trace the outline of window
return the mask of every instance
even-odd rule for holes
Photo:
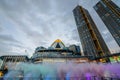
[[[107,13],[106,12],[105,16],[109,16],[111,14]]]
[[[100,1],[100,2],[104,7],[108,7],[102,2],[104,1]]]
[[[96,10],[98,10],[98,7],[96,6],[93,8]]]
[[[2,67],[3,61],[4,60],[0,59],[0,69]]]

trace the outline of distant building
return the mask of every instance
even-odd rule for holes
[[[41,46],[42,47],[37,47],[35,50],[35,52],[38,52],[40,50],[45,50],[47,48],[45,48]]]
[[[81,6],[77,6],[73,11],[73,12],[75,19],[76,23],[80,38],[83,50],[84,55],[87,56],[91,56],[98,57],[108,55],[110,54],[110,52],[107,46],[106,45],[106,44],[103,39],[95,24],[92,19],[88,11],[82,7]]]
[[[102,0],[98,2],[94,7],[94,8],[104,23],[114,38],[115,40],[118,44],[120,47],[120,8],[114,3],[110,0]]]
[[[81,55],[80,46],[72,45],[70,45],[69,48],[69,50],[73,51],[75,55],[78,54],[76,55]]]
[[[0,69],[3,69],[5,67],[6,63],[9,63],[7,62],[11,63],[24,62],[29,62],[29,58],[25,55],[3,55],[5,56],[0,56]]]

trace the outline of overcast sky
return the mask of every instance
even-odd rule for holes
[[[57,39],[61,39],[64,43],[67,47],[68,46],[71,44],[81,45],[80,44],[80,42],[77,30],[76,28],[77,28],[75,23],[72,11],[78,4],[83,6],[84,8],[88,9],[97,26],[108,45],[110,50],[114,53],[120,51],[120,49],[116,43],[113,39],[113,38],[108,31],[103,23],[94,10],[93,7],[99,0],[0,0],[0,55],[14,54],[19,55],[27,55],[31,56],[33,53],[36,47],[40,46],[49,47],[52,43],[53,41]],[[114,0],[115,3],[117,3],[117,5],[120,5],[120,0]],[[25,51],[26,49],[26,53]]]

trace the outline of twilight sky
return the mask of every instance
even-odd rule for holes
[[[19,55],[27,55],[31,56],[33,53],[35,48],[39,46],[49,47],[52,43],[53,41],[57,39],[61,39],[64,43],[67,47],[68,46],[71,44],[81,45],[80,44],[80,42],[77,30],[76,28],[77,28],[75,23],[72,11],[78,4],[82,5],[84,8],[88,9],[98,28],[100,30],[103,37],[108,46],[112,53],[119,52],[120,50],[120,48],[113,39],[113,38],[106,28],[105,26],[94,10],[93,7],[99,0],[0,0],[0,55],[14,54]],[[112,0],[118,5],[120,5],[120,0]],[[26,50],[27,52],[24,51]]]

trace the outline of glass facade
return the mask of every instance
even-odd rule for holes
[[[60,59],[61,60],[66,60],[67,58],[71,59],[72,57],[73,59],[76,58],[74,59],[82,57],[80,55],[81,51],[80,53],[80,47],[75,45],[70,45],[69,47],[65,47],[64,43],[59,39],[58,39],[54,41],[51,46],[47,48],[41,47],[37,47],[35,51],[35,52],[31,58],[32,61],[35,62],[41,62],[39,63],[48,61],[49,62],[50,61],[55,62],[53,61],[58,62],[56,61]]]
[[[120,8],[110,0],[102,0],[98,2],[94,7],[94,8],[104,23],[114,38],[120,47]]]
[[[0,70],[3,64],[3,60],[1,58],[0,61]]]
[[[59,51],[54,52],[50,51],[51,52],[44,51],[46,52],[38,52],[33,54],[32,58],[42,58],[49,57],[47,58],[54,57],[52,58],[57,57],[55,58],[60,57],[65,57],[73,55],[72,54],[72,52],[57,52]]]
[[[80,38],[84,54],[84,55],[89,56],[97,56],[95,57],[101,56],[101,52],[103,57],[103,55],[111,54],[110,53],[107,46],[106,45],[101,35],[93,21],[88,11],[80,6],[77,6],[73,11],[76,23]]]
[[[86,23],[84,19],[83,13],[81,11],[80,13],[80,8],[78,5],[73,11],[76,23],[80,38],[83,49],[84,55],[90,55],[94,56],[95,52],[96,54],[95,46],[94,45],[90,34]]]

